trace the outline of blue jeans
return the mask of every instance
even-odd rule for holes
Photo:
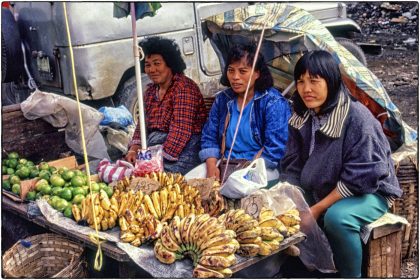
[[[170,161],[164,158],[164,170],[168,172],[176,173],[180,173],[184,175],[197,165],[201,163],[198,154],[201,148],[201,135],[193,134],[187,144],[184,148],[179,157],[178,161]],[[164,132],[154,131],[147,136],[147,140],[148,146],[152,146],[162,144],[166,141],[168,134]]]
[[[355,196],[341,199],[330,207],[326,212],[324,218],[324,230],[330,243],[334,257],[334,261],[341,277],[350,278],[361,277],[362,255],[362,241],[360,237],[361,227],[376,220],[387,212],[388,206],[385,198],[377,194],[367,194],[359,196]]]

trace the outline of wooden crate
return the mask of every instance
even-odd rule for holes
[[[401,224],[396,224],[392,225],[384,225],[373,229],[368,243],[365,245],[363,253],[363,277],[374,278],[399,278],[401,273],[401,259],[402,237],[404,226]]]
[[[61,153],[71,151],[65,142],[65,134],[64,129],[57,128],[42,119],[29,120],[24,117],[19,104],[11,105],[2,107],[2,155],[4,159],[7,152],[17,151],[20,156],[31,160],[35,162],[53,160],[59,158]]]

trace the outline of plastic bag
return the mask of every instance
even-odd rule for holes
[[[120,180],[124,178],[125,177],[130,177],[133,172],[134,168],[134,167],[131,163],[121,160],[117,160],[115,164],[111,163],[108,159],[103,159],[99,164],[97,169],[99,177],[102,181],[108,183]]]
[[[128,131],[126,131],[119,129],[115,129],[109,126],[100,126],[100,130],[106,135],[106,139],[109,144],[110,145],[116,148],[124,154],[127,153],[128,149],[128,145],[133,136],[135,130],[135,126],[134,125],[130,125],[125,129]]]
[[[225,196],[232,199],[237,199],[242,198],[246,196],[259,189],[267,186],[267,174],[264,161],[262,158],[258,158],[251,163],[248,167],[236,171],[231,174],[221,188],[220,193]]]
[[[335,273],[336,270],[333,259],[333,254],[328,239],[311,214],[310,209],[304,198],[300,188],[284,182],[281,182],[269,190],[259,190],[251,195],[253,197],[248,197],[243,200],[254,202],[255,205],[247,205],[247,207],[258,214],[262,206],[266,206],[274,211],[276,216],[282,214],[288,210],[295,207],[299,210],[301,221],[301,231],[308,237],[297,245],[300,250],[300,259],[310,271],[316,269],[324,273]],[[248,204],[241,201],[241,209],[243,204]]]
[[[104,117],[102,121],[101,120],[100,125],[109,125],[116,124],[117,126],[126,127],[133,124],[133,118],[131,114],[128,110],[123,104],[115,108],[111,107],[102,107],[97,110],[102,113],[103,113]]]
[[[55,94],[36,90],[21,104],[21,109],[25,118],[32,120],[41,118],[55,127],[65,127],[65,140],[68,147],[78,154],[83,154],[81,139],[81,127],[78,110],[77,102],[69,98]],[[81,105],[84,133],[87,151],[88,156],[98,159],[109,158],[105,142],[99,130],[99,124],[103,117],[97,110],[82,103]]]
[[[145,150],[139,150],[137,156],[135,167],[133,174],[136,176],[144,176],[152,172],[158,172],[164,170],[163,163],[163,145],[155,145],[157,146],[152,146]]]

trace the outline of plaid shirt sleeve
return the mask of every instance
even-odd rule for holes
[[[168,137],[163,145],[164,157],[169,160],[174,161],[178,160],[179,156],[190,139],[193,132],[193,124],[197,115],[197,111],[199,107],[199,98],[201,95],[199,88],[194,83],[183,80],[184,81],[178,81],[178,84],[173,88],[174,92],[173,117],[169,129]]]

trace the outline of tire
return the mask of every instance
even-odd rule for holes
[[[6,8],[2,8],[1,31],[2,66],[2,82],[10,82],[18,80],[20,76],[23,72],[23,60],[20,35],[19,31],[18,26],[11,11]]]
[[[1,88],[1,98],[2,104],[3,106],[21,103],[29,97],[30,93],[30,89],[24,85],[12,82],[7,82],[9,83],[2,83]]]
[[[357,59],[365,66],[367,66],[367,60],[365,55],[362,49],[350,39],[342,38],[336,38],[337,43],[338,42],[352,54]]]
[[[136,80],[135,76],[130,78],[125,82],[124,82],[123,86],[114,99],[114,102],[116,106],[124,105],[131,113],[136,124],[138,123],[139,117],[138,103],[137,92]],[[142,82],[143,94],[146,89],[146,83],[150,81],[146,80],[148,79],[142,78]]]

